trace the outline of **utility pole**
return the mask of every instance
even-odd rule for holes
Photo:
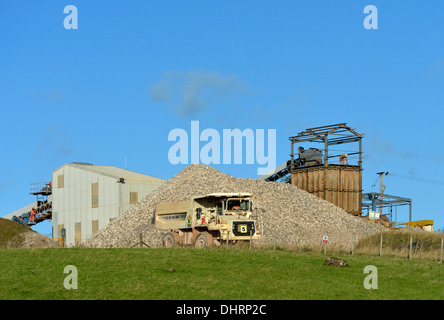
[[[381,202],[381,204],[379,208],[380,214],[381,217],[382,213],[382,207],[383,207],[382,203],[383,195],[385,188],[385,186],[383,184],[383,175],[387,175],[389,173],[387,172],[379,172],[377,173],[380,177],[380,194],[379,198]]]

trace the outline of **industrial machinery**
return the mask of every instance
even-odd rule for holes
[[[293,184],[299,188],[330,202],[351,214],[360,216],[362,212],[361,198],[362,194],[362,142],[363,134],[359,134],[345,123],[331,125],[307,129],[295,136],[289,137],[291,147],[290,160],[265,175],[259,177],[260,180],[269,181],[278,181]],[[353,150],[349,151],[330,149],[330,146],[343,145],[355,142]],[[323,145],[322,149],[313,148],[305,149],[299,144],[314,143]],[[358,159],[353,163],[352,158]],[[298,146],[297,151],[294,146]]]
[[[295,159],[294,162],[294,166],[297,167],[316,165],[322,164],[323,155],[321,151],[319,149],[315,148],[310,148],[306,150],[302,147],[300,147],[302,146],[298,147],[298,154],[299,158]]]
[[[177,245],[193,245],[196,247],[218,246],[223,242],[231,243],[255,240],[259,238],[256,221],[252,217],[252,195],[248,193],[213,193],[205,195],[194,196],[188,201],[169,203],[162,203],[157,206],[154,217],[154,223],[158,228],[169,231],[163,237],[163,245],[166,247],[173,247]]]
[[[12,220],[17,222],[23,225],[34,225],[38,223],[52,218],[52,202],[48,198],[52,193],[52,182],[48,183],[38,183],[32,184],[31,190],[31,194],[36,196],[36,206],[30,211],[24,213],[18,216],[13,215]]]
[[[388,194],[384,193],[385,187],[382,182],[383,175],[388,175],[388,172],[378,172],[380,180],[380,193],[375,192],[365,193],[362,196],[362,208],[367,210],[367,215],[362,217],[374,220],[374,222],[394,230],[406,227],[413,227],[434,233],[434,220],[422,220],[412,221],[412,199]],[[408,222],[399,221],[398,219],[397,208],[403,206],[408,206]],[[383,209],[386,209],[387,213],[383,214]]]
[[[380,192],[362,193],[362,181],[363,159],[362,140],[364,135],[359,133],[345,123],[335,124],[307,129],[289,138],[291,145],[290,159],[258,179],[270,182],[280,182],[293,184],[299,188],[330,202],[351,214],[367,218],[378,208],[379,213],[378,218],[372,218],[375,222],[387,227],[397,229],[405,226],[416,227],[433,232],[433,220],[412,221],[412,199],[390,195],[384,192],[385,187],[382,182],[383,176],[390,174],[386,172],[378,172],[380,180]],[[399,222],[397,218],[397,207],[409,205],[409,222]],[[300,144],[314,144],[320,144],[322,149],[312,148],[306,149]],[[389,210],[387,214],[382,214],[383,207]],[[435,181],[420,178],[420,182]],[[412,179],[412,177],[393,175],[403,178]],[[363,216],[365,208],[368,216]]]
[[[295,158],[292,167],[291,159],[277,167],[272,171],[265,175],[259,177],[260,180],[269,181],[279,181],[287,183],[291,182],[290,181],[290,171],[291,167],[295,168],[299,168],[307,166],[322,165],[323,157],[322,151],[316,148],[304,149],[301,145],[298,149],[298,158]]]

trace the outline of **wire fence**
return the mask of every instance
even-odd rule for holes
[[[395,256],[407,258],[408,260],[419,259],[432,259],[441,263],[443,262],[444,250],[444,234],[440,233],[435,234],[423,232],[416,234],[410,234],[406,232],[398,231],[394,232],[384,232],[363,238],[352,236],[352,240],[349,247],[331,244],[334,239],[326,234],[320,237],[318,245],[305,241],[303,236],[295,241],[282,242],[272,237],[272,241],[262,242],[255,242],[251,236],[249,240],[239,242],[233,241],[229,236],[219,242],[216,248],[235,249],[276,250],[282,250],[302,252],[317,252],[325,254],[364,254],[380,256]],[[166,233],[159,230],[154,236],[152,232],[152,225],[146,225],[144,224],[129,233],[117,242],[111,243],[104,247],[113,248],[119,247],[128,248],[159,248],[163,247],[162,237]],[[185,245],[183,242],[180,244],[176,243],[175,247],[180,248],[185,248],[194,247],[193,243]],[[214,247],[209,244],[204,247]]]

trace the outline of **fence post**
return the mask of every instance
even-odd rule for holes
[[[249,248],[251,251],[252,243],[252,231],[250,228],[250,239]]]
[[[229,231],[228,229],[227,234],[226,247],[228,250],[229,238]]]
[[[382,254],[383,240],[383,234],[381,233],[380,242],[380,246],[379,255],[381,258]]]
[[[412,258],[412,236],[410,236],[409,252],[409,260],[413,259]]]
[[[276,243],[276,234],[273,230],[272,235],[273,249],[273,251],[275,251]]]
[[[355,237],[353,234],[352,238],[352,242],[351,255],[353,255],[354,251],[354,245]]]
[[[441,252],[440,263],[444,262],[443,261],[443,254],[444,242],[444,238],[442,238],[441,241]]]
[[[328,243],[328,236],[329,235],[325,234],[325,243],[324,250],[324,254],[326,254],[326,251]],[[324,243],[324,238],[323,241]]]
[[[324,234],[323,239],[322,243],[324,244],[324,254],[326,254],[327,245],[328,241],[327,235],[325,235]],[[326,237],[325,239],[324,241],[324,237]]]

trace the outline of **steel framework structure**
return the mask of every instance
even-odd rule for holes
[[[330,145],[336,145],[355,142],[359,143],[359,152],[348,153],[348,155],[359,155],[358,165],[362,170],[362,142],[363,134],[359,134],[352,128],[347,125],[347,123],[340,123],[331,125],[312,128],[307,129],[295,136],[289,137],[291,144],[291,169],[295,169],[294,160],[298,153],[295,154],[294,143],[308,142],[321,143],[324,145],[324,157],[323,166],[328,166],[329,162],[328,159],[337,157],[339,158],[342,154],[335,155],[331,155],[328,149]]]
[[[412,220],[412,198],[406,198],[387,194],[383,194],[374,192],[370,193],[366,193],[362,194],[362,207],[367,209],[368,213],[370,210],[375,211],[376,207],[381,208],[390,208],[390,213],[387,215],[390,216],[390,220],[392,220],[392,209],[400,206],[404,206],[409,205],[409,222],[413,221]]]

